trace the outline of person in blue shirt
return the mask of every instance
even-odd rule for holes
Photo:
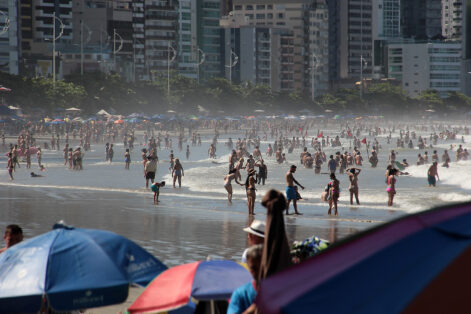
[[[256,309],[254,302],[257,294],[257,289],[259,272],[261,261],[263,249],[263,244],[257,244],[249,248],[247,252],[247,264],[250,271],[254,279],[250,282],[239,287],[234,291],[231,297],[229,306],[226,314],[242,314],[255,313]]]

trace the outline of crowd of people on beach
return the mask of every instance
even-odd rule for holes
[[[309,187],[296,179],[297,171],[311,171],[313,176],[324,174],[330,176],[319,199],[328,204],[327,215],[339,215],[340,180],[343,175],[348,181],[349,204],[360,205],[360,178],[366,167],[377,168],[380,161],[386,165],[384,180],[388,206],[393,206],[397,191],[397,176],[408,176],[407,168],[411,166],[406,159],[398,160],[398,150],[419,148],[417,166],[427,165],[427,183],[432,187],[437,186],[440,158],[444,171],[451,166],[451,152],[455,151],[455,162],[469,159],[464,136],[470,134],[467,127],[446,125],[442,123],[424,125],[379,123],[375,121],[362,122],[348,121],[343,122],[321,121],[297,122],[275,121],[255,121],[232,125],[228,121],[205,124],[205,131],[212,130],[207,156],[217,164],[218,144],[222,131],[226,134],[239,134],[241,138],[228,137],[224,147],[229,152],[223,183],[229,203],[233,202],[234,182],[244,188],[251,223],[242,230],[247,233],[249,246],[241,255],[241,262],[247,263],[254,280],[235,290],[227,306],[227,313],[256,313],[255,298],[261,280],[309,257],[328,245],[327,241],[315,238],[289,245],[285,232],[284,215],[302,215],[298,202],[303,200],[301,193]],[[2,144],[7,150],[7,167],[11,181],[16,170],[23,165],[30,170],[32,156],[36,156],[39,171],[46,171],[42,158],[42,149],[63,150],[64,167],[73,170],[82,170],[85,153],[90,150],[92,142],[105,146],[104,160],[109,164],[116,163],[114,142],[122,137],[124,147],[123,164],[125,170],[130,170],[132,152],[139,141],[136,129],[130,125],[111,125],[85,124],[70,128],[46,128],[32,124],[18,129],[16,143],[6,144],[4,133],[2,137]],[[158,153],[168,152],[169,168],[173,188],[182,187],[185,174],[182,162],[174,151],[172,136],[177,142],[177,151],[188,159],[191,155],[191,146],[202,146],[202,140],[197,126],[174,125],[168,129],[157,129],[148,125],[142,125],[141,167],[138,175],[144,177],[145,187],[154,193],[153,202],[158,205],[161,189],[167,186],[165,181],[156,179],[159,162]],[[270,185],[267,162],[271,162],[269,167],[279,167],[286,171],[284,177],[285,193],[270,189],[263,197],[261,203],[267,210],[266,221],[254,220],[258,186]],[[17,225],[8,225],[4,234],[5,246],[0,253],[23,240],[22,229]],[[444,150],[441,159],[436,146],[440,143],[455,143],[459,138],[462,143]],[[299,151],[299,164],[288,163],[289,156]],[[392,146],[394,134],[398,134],[395,149],[386,149],[381,145],[388,144]],[[50,142],[38,143],[47,136],[51,138]],[[71,147],[73,140],[80,143],[75,149]],[[43,175],[31,172],[31,177],[40,177]],[[267,147],[265,152],[261,151],[262,144]],[[360,151],[366,151],[366,158]],[[294,209],[290,213],[291,203]]]
[[[349,183],[350,204],[360,204],[358,179],[365,161],[360,149],[366,148],[368,162],[372,168],[376,168],[384,151],[378,137],[385,138],[387,144],[392,145],[393,134],[398,134],[396,142],[397,149],[413,149],[417,147],[425,152],[418,154],[417,165],[432,163],[427,172],[429,186],[435,186],[439,179],[438,170],[439,154],[434,147],[440,140],[445,142],[458,140],[461,133],[461,142],[465,143],[464,135],[469,135],[468,127],[446,125],[441,123],[426,125],[399,124],[383,126],[375,121],[362,122],[354,121],[337,122],[333,125],[340,131],[332,133],[332,122],[326,121],[293,122],[267,121],[248,121],[244,124],[217,120],[210,124],[204,124],[207,130],[213,128],[213,136],[208,149],[208,157],[214,160],[217,156],[217,147],[221,132],[243,135],[236,139],[229,137],[224,145],[231,152],[228,159],[228,171],[224,178],[224,186],[229,204],[233,199],[233,181],[245,188],[249,214],[253,216],[258,185],[266,185],[268,177],[267,159],[273,160],[282,166],[287,162],[286,154],[292,155],[295,150],[301,150],[299,157],[299,166],[313,170],[314,175],[327,174],[331,177],[320,199],[329,203],[328,214],[338,215],[338,202],[340,195],[338,175],[347,175]],[[9,143],[7,166],[10,180],[14,179],[13,175],[22,160],[30,170],[32,156],[36,155],[39,171],[46,171],[42,159],[42,149],[63,150],[64,166],[74,170],[82,170],[84,157],[92,142],[98,143],[105,142],[105,160],[111,164],[115,156],[114,141],[121,137],[125,148],[124,157],[124,168],[129,171],[131,163],[131,156],[136,140],[136,127],[132,125],[118,125],[112,124],[86,124],[49,127],[39,124],[29,124],[17,128],[18,134],[15,143]],[[181,187],[184,170],[180,158],[175,157],[171,132],[176,138],[179,153],[183,151],[184,143],[188,143],[185,152],[186,160],[191,156],[190,146],[202,146],[202,140],[197,125],[172,124],[167,130],[156,128],[148,124],[140,127],[143,132],[142,140],[145,147],[141,149],[145,187],[155,190],[163,186],[164,181],[154,182],[159,161],[157,151],[169,150],[169,170],[171,174],[173,187]],[[396,191],[396,176],[409,174],[403,170],[409,166],[407,159],[397,161],[397,150],[391,149],[387,157],[386,183],[387,187],[388,205],[392,207]],[[302,198],[297,188],[306,188],[293,178],[298,166],[289,165],[285,178],[286,183],[287,213],[292,202],[295,214],[302,215],[298,208],[298,202]],[[441,157],[442,167],[448,168],[451,161],[449,151],[456,150],[456,161],[467,160],[469,156],[467,149],[461,143],[457,148],[450,144]],[[73,149],[69,143],[74,140],[81,144]],[[307,131],[314,131],[313,127],[319,127],[310,138]],[[41,142],[49,133],[50,141]],[[263,145],[267,145],[265,153],[259,148]],[[338,150],[331,154],[326,154],[326,150]],[[154,193],[154,200],[158,204],[158,194]],[[2,135],[2,144],[6,146],[4,133]],[[245,181],[242,180],[242,172],[246,172]],[[429,160],[428,148],[433,152]],[[187,128],[188,135],[184,136]]]

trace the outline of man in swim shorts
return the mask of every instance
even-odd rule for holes
[[[435,160],[432,165],[429,167],[428,172],[428,182],[429,186],[436,186],[436,180],[437,178],[439,181],[438,170],[437,166],[438,164]]]
[[[157,170],[157,160],[151,156],[148,156],[147,159],[148,159],[145,165],[145,172],[146,184],[146,188],[150,187],[149,186],[149,181],[150,179],[151,183],[154,183],[155,175],[155,174]]]
[[[296,192],[294,188],[295,183],[303,189],[304,189],[304,185],[303,187],[299,182],[297,182],[293,175],[296,171],[296,167],[295,165],[291,165],[291,166],[285,177],[286,179],[286,192],[287,202],[286,215],[289,215],[289,206],[291,201],[293,201],[293,205],[295,212],[295,214],[300,215],[302,215],[302,213],[298,212],[297,205],[297,197]]]

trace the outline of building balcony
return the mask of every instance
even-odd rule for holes
[[[161,30],[176,31],[177,27],[177,25],[167,26],[148,25],[146,25],[146,26],[146,30]]]
[[[145,8],[147,10],[156,10],[173,11],[177,9],[173,6],[169,6],[161,5],[149,4],[151,5],[146,5]]]
[[[146,14],[146,19],[153,20],[177,20],[177,15],[173,15],[157,14]]]
[[[146,39],[151,40],[160,40],[171,41],[175,40],[176,36],[174,35],[170,36],[152,35],[146,35]]]

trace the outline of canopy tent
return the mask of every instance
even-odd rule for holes
[[[67,111],[81,111],[81,109],[75,107],[71,107],[71,108],[64,109]]]
[[[102,109],[96,113],[98,114],[96,115],[101,115],[110,116],[112,115],[103,109]]]

